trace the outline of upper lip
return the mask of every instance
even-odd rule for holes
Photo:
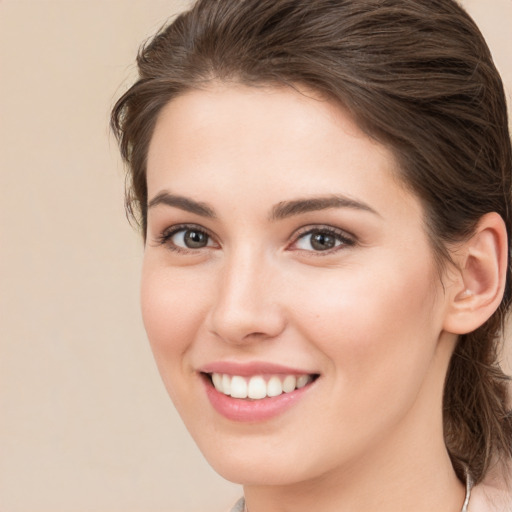
[[[202,373],[216,373],[241,376],[245,376],[246,377],[255,375],[276,374],[299,375],[312,375],[318,373],[307,370],[285,366],[269,362],[258,361],[252,362],[242,363],[226,361],[219,361],[206,364],[200,367],[198,371]]]

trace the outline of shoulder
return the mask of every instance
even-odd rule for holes
[[[472,490],[468,512],[512,512],[512,491],[510,490],[500,489],[483,484],[480,484]]]
[[[512,464],[500,464],[494,468],[481,484],[474,487],[471,493],[471,497],[468,512],[512,512]]]

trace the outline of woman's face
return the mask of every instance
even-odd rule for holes
[[[219,85],[182,95],[166,105],[158,120],[148,153],[148,228],[142,278],[142,309],[145,326],[163,381],[188,429],[211,464],[227,479],[244,483],[290,483],[319,478],[380,456],[384,459],[405,444],[410,451],[421,436],[426,444],[433,429],[440,429],[442,385],[454,337],[442,331],[447,309],[446,282],[441,282],[425,232],[420,202],[396,180],[396,164],[390,152],[363,134],[342,109],[313,95],[286,88],[257,88]]]

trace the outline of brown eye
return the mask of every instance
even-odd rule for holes
[[[208,245],[208,241],[209,237],[206,233],[195,230],[186,230],[184,234],[183,239],[184,243],[187,248],[195,249],[204,247]]]
[[[343,233],[333,229],[324,228],[313,229],[301,235],[295,242],[294,247],[296,249],[313,252],[321,252],[354,245],[355,241]]]
[[[329,234],[325,233],[318,232],[310,235],[310,243],[312,248],[318,251],[328,250],[336,246],[336,241],[335,237]]]
[[[213,246],[211,238],[207,233],[199,229],[194,228],[182,228],[175,231],[172,234],[165,237],[165,242],[170,244],[178,249],[184,249],[193,250]]]

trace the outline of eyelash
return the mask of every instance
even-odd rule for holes
[[[332,254],[345,248],[354,246],[357,242],[356,238],[352,235],[340,229],[329,226],[316,225],[312,227],[310,226],[302,228],[294,235],[293,240],[289,247],[297,244],[302,239],[309,235],[318,234],[328,235],[333,237],[335,241],[340,243],[332,248],[324,250],[319,250],[295,249],[299,251],[308,253],[314,257]]]
[[[357,241],[355,237],[345,231],[329,226],[316,225],[302,228],[293,236],[293,241],[286,247],[289,248],[296,244],[302,239],[308,236],[316,233],[329,235],[333,237],[335,241],[340,243],[332,248],[318,251],[305,249],[296,249],[296,250],[316,256],[320,256],[334,253],[344,248],[356,245]],[[205,234],[209,239],[214,240],[214,238],[209,231],[199,225],[189,224],[179,224],[166,229],[157,237],[157,245],[165,245],[174,252],[179,253],[192,253],[204,248],[210,248],[207,246],[196,249],[190,248],[186,249],[170,242],[171,238],[178,233],[182,231],[195,231]]]
[[[210,239],[214,240],[214,237],[210,234],[208,230],[198,225],[190,224],[182,224],[178,225],[172,226],[166,229],[158,236],[157,241],[157,245],[166,245],[168,249],[177,253],[184,253],[186,254],[196,252],[199,250],[191,248],[187,249],[176,245],[170,242],[171,238],[178,233],[182,231],[192,231],[199,232],[204,234]],[[208,246],[203,248],[209,248]]]

